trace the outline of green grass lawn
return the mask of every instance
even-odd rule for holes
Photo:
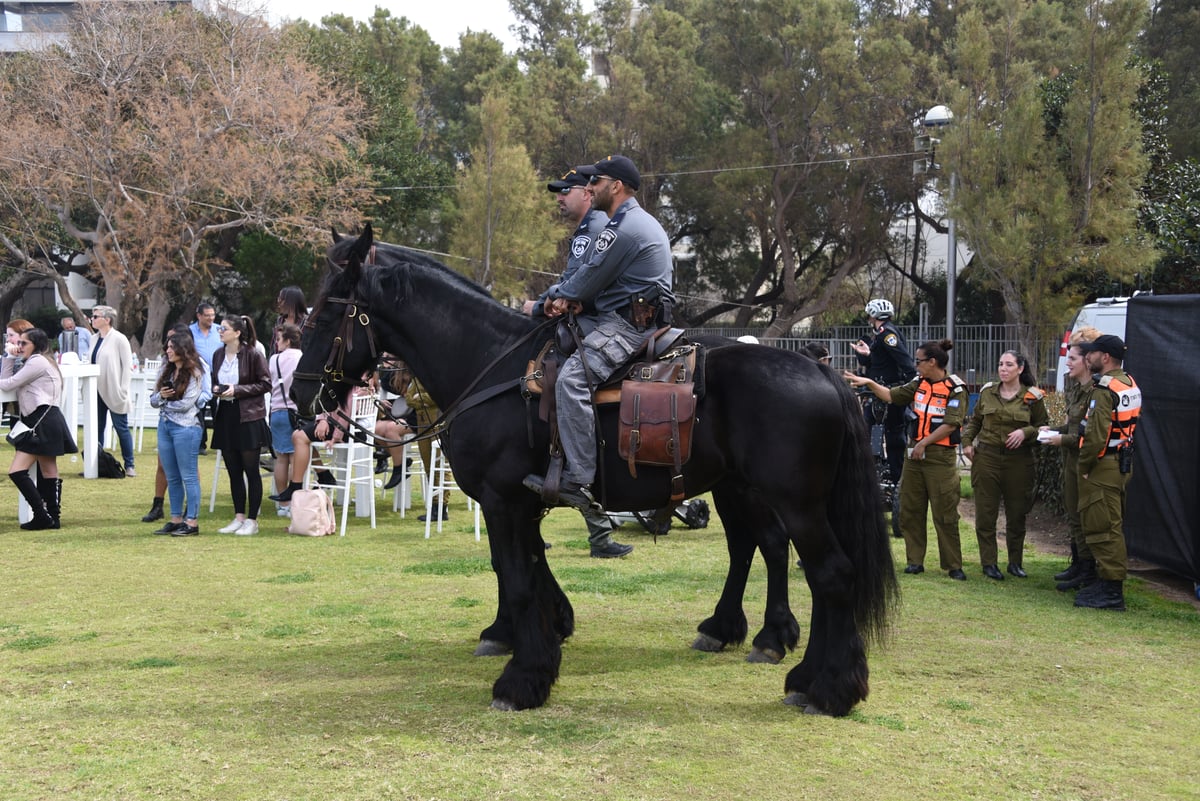
[[[137,479],[84,481],[66,460],[62,531],[22,532],[17,528],[13,490],[0,529],[0,799],[687,799],[693,801],[775,796],[790,799],[1195,799],[1199,785],[1200,617],[1192,606],[1165,602],[1135,581],[1127,584],[1127,614],[1077,610],[1050,580],[1062,559],[1031,553],[1026,581],[987,582],[971,567],[965,585],[936,572],[900,577],[905,597],[890,642],[871,653],[872,695],[847,719],[806,716],[781,703],[784,677],[799,655],[779,666],[747,665],[745,647],[713,656],[688,649],[696,624],[712,611],[724,575],[726,554],[718,518],[702,531],[675,528],[657,541],[628,525],[618,537],[637,546],[624,560],[592,560],[578,514],[556,509],[546,521],[551,566],[575,606],[578,632],[564,647],[562,674],[547,707],[520,713],[498,713],[487,706],[503,660],[470,656],[480,630],[493,618],[496,590],[485,542],[476,543],[462,494],[456,496],[445,531],[425,541],[422,524],[381,509],[379,529],[353,518],[346,538],[290,537],[268,503],[258,537],[216,535],[232,514],[224,477],[215,516],[206,512],[213,457],[200,460],[205,502],[199,538],[156,537],[140,520],[153,494],[153,438],[149,431]],[[757,565],[745,601],[752,632],[761,623],[765,574]],[[795,568],[792,604],[807,633],[808,589]],[[974,566],[974,534],[963,527],[968,564]]]

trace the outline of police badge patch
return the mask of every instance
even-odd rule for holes
[[[884,339],[885,344],[893,348],[898,346],[898,336],[892,333],[888,333]]]
[[[617,231],[610,229],[606,229],[598,237],[595,248],[595,253],[600,254],[605,252],[616,240],[618,236]]]
[[[579,235],[573,240],[571,248],[572,254],[574,258],[579,259],[584,256],[591,242],[590,236],[586,235]]]

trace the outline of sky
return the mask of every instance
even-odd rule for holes
[[[473,31],[489,31],[504,43],[505,49],[510,52],[516,48],[516,39],[508,29],[515,22],[506,0],[261,0],[267,9],[272,23],[277,23],[283,19],[302,19],[318,24],[322,17],[332,13],[345,14],[363,22],[373,16],[376,6],[388,9],[394,17],[405,17],[412,23],[426,30],[437,43],[444,47],[457,47],[459,34],[469,29]]]

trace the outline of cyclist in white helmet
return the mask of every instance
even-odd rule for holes
[[[917,372],[903,336],[891,321],[895,309],[889,300],[882,298],[869,300],[865,308],[873,333],[853,344],[856,356],[867,377],[886,387],[893,387],[909,381]],[[884,421],[885,445],[889,471],[893,480],[899,483],[906,444],[904,407],[888,404]],[[866,414],[868,427],[874,423],[869,409]]]

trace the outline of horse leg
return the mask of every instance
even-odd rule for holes
[[[475,656],[502,656],[511,654],[512,650],[513,628],[505,598],[504,583],[500,578],[501,564],[493,551],[492,560],[492,568],[497,577],[498,595],[497,612],[495,620],[481,632],[479,642],[473,654]],[[574,618],[573,609],[568,599],[549,570],[548,563],[543,559],[538,562],[535,569],[545,570],[544,580],[550,584],[555,598],[554,604],[556,611],[554,619],[555,629],[561,641],[568,639],[574,633]],[[489,545],[495,551],[495,541],[489,536]]]
[[[810,517],[808,533],[817,532],[816,547],[804,548],[805,542],[814,543],[813,539],[796,537],[797,550],[801,552],[812,597],[812,616],[808,641],[802,661],[789,672],[785,682],[785,703],[804,707],[805,713],[844,716],[867,695],[869,675],[865,645],[855,620],[853,594],[855,575],[850,561],[833,540],[833,531],[823,515]]]
[[[501,568],[498,573],[512,626],[512,656],[493,686],[492,708],[511,711],[540,707],[548,700],[551,688],[558,676],[561,660],[562,630],[573,628],[573,612],[545,563],[545,551],[539,532],[540,514],[531,514],[524,504],[501,510],[492,504],[488,516],[489,537],[498,543],[497,552]]]
[[[719,651],[729,644],[743,642],[748,629],[742,605],[746,583],[756,547],[762,549],[768,570],[768,595],[763,627],[755,637],[748,661],[778,663],[787,651],[795,648],[799,638],[799,626],[789,607],[787,566],[790,559],[787,540],[778,520],[753,494],[739,487],[725,484],[714,489],[714,502],[724,525],[730,562],[725,585],[713,615],[698,626],[699,633],[692,647],[698,650]]]

